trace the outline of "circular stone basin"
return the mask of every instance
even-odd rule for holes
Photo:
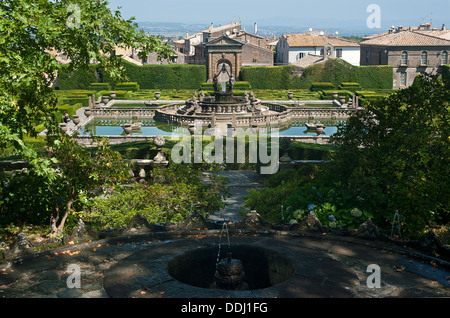
[[[292,276],[295,270],[293,265],[289,259],[281,254],[275,251],[256,246],[244,245],[231,245],[232,259],[238,259],[243,263],[245,274],[244,282],[248,284],[250,290],[266,288],[284,282]],[[170,275],[178,281],[194,286],[204,288],[210,288],[214,281],[218,249],[217,247],[207,247],[190,251],[174,257],[168,262],[167,269]],[[225,258],[228,247],[222,247],[221,259]]]

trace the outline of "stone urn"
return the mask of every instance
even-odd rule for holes
[[[279,148],[283,151],[283,155],[281,156],[280,161],[284,162],[288,162],[292,160],[291,159],[288,154],[288,151],[292,141],[291,140],[291,139],[286,137],[282,137],[280,138],[279,139]]]
[[[60,123],[59,125],[60,129],[64,132],[66,132],[68,128],[66,123]]]
[[[124,131],[127,135],[130,135],[132,131],[132,124],[126,124],[122,125],[122,127]]]
[[[161,95],[160,94],[160,92],[155,92],[154,96],[156,100],[160,100],[159,99]]]
[[[105,105],[109,102],[109,98],[107,96],[103,96],[102,101]]]
[[[162,152],[162,148],[165,144],[165,140],[164,137],[160,136],[157,136],[153,141],[154,144],[157,148],[157,155],[153,158],[154,162],[159,163],[165,161],[166,161],[166,158],[164,156]]]
[[[115,91],[111,91],[110,93],[110,97],[111,99],[115,99],[116,97],[117,96]]]
[[[288,92],[288,94],[287,95],[289,100],[292,100],[294,96],[293,92]]]
[[[84,115],[87,117],[89,117],[92,113],[91,109],[90,108],[86,108],[84,111]]]
[[[344,96],[340,96],[342,97],[339,97],[339,100],[342,106],[343,105],[346,103],[346,98]]]
[[[188,132],[189,131],[191,135],[194,135],[195,129],[195,125],[193,124],[189,124],[188,128]]]
[[[81,120],[79,116],[80,115],[74,115],[73,117],[73,121],[75,125],[78,125],[79,124]]]
[[[324,126],[317,126],[315,130],[317,135],[319,136],[323,133],[324,129]]]
[[[338,92],[333,92],[332,95],[333,100],[336,100],[337,99],[339,95],[338,96]]]

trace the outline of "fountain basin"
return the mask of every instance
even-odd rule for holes
[[[244,265],[246,283],[250,286],[248,290],[230,290],[211,288],[215,273],[218,248],[218,236],[219,232],[216,230],[204,235],[182,236],[178,241],[174,232],[174,241],[138,251],[121,260],[106,273],[103,283],[104,289],[109,296],[114,298],[151,297],[203,298],[236,297],[240,298],[271,297],[287,298],[298,297],[354,297],[355,288],[359,285],[359,280],[352,269],[324,253],[321,248],[317,249],[315,242],[301,237],[264,235],[257,234],[241,235],[231,234],[232,257],[241,260]],[[227,249],[222,245],[225,254]]]
[[[248,284],[250,290],[266,288],[283,282],[290,278],[294,272],[294,267],[292,263],[288,258],[273,250],[255,246],[242,244],[240,245],[232,245],[231,248],[233,258],[241,261],[244,267],[245,273],[244,281]],[[168,263],[168,271],[170,275],[179,281],[194,286],[204,288],[209,288],[214,281],[216,269],[216,260],[218,248],[215,246],[192,250],[172,258]],[[221,259],[226,257],[226,248],[222,248]]]

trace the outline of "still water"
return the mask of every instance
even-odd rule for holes
[[[119,119],[94,119],[86,125],[78,130],[79,135],[113,136],[126,135],[121,126],[122,124],[138,122],[142,123],[140,130],[133,130],[132,135],[155,136],[189,136],[190,134],[187,126],[182,126],[174,124],[170,124],[152,119],[139,120]],[[313,130],[308,130],[304,124],[308,122],[311,123],[316,123],[320,122],[326,126],[321,136],[330,136],[337,132],[338,125],[345,125],[345,121],[327,120],[326,119],[320,121],[294,120],[280,128],[279,126],[279,136],[315,136],[318,134]],[[274,130],[269,128],[269,133]],[[261,126],[261,128],[265,128],[265,126]]]

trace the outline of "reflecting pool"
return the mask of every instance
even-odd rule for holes
[[[140,129],[132,131],[131,135],[154,136],[189,136],[190,134],[187,126],[184,126],[162,122],[152,119],[137,120],[125,119],[94,119],[77,131],[81,135],[110,136],[126,136],[126,134],[121,126],[125,124],[142,123]],[[338,121],[329,119],[315,120],[303,120],[293,120],[279,128],[279,136],[317,136],[316,130],[308,130],[304,123],[321,123],[325,125],[322,136],[330,136],[336,133],[339,125],[345,125],[345,121],[341,120]],[[275,127],[263,126],[259,128],[268,128],[269,133],[273,132]]]

